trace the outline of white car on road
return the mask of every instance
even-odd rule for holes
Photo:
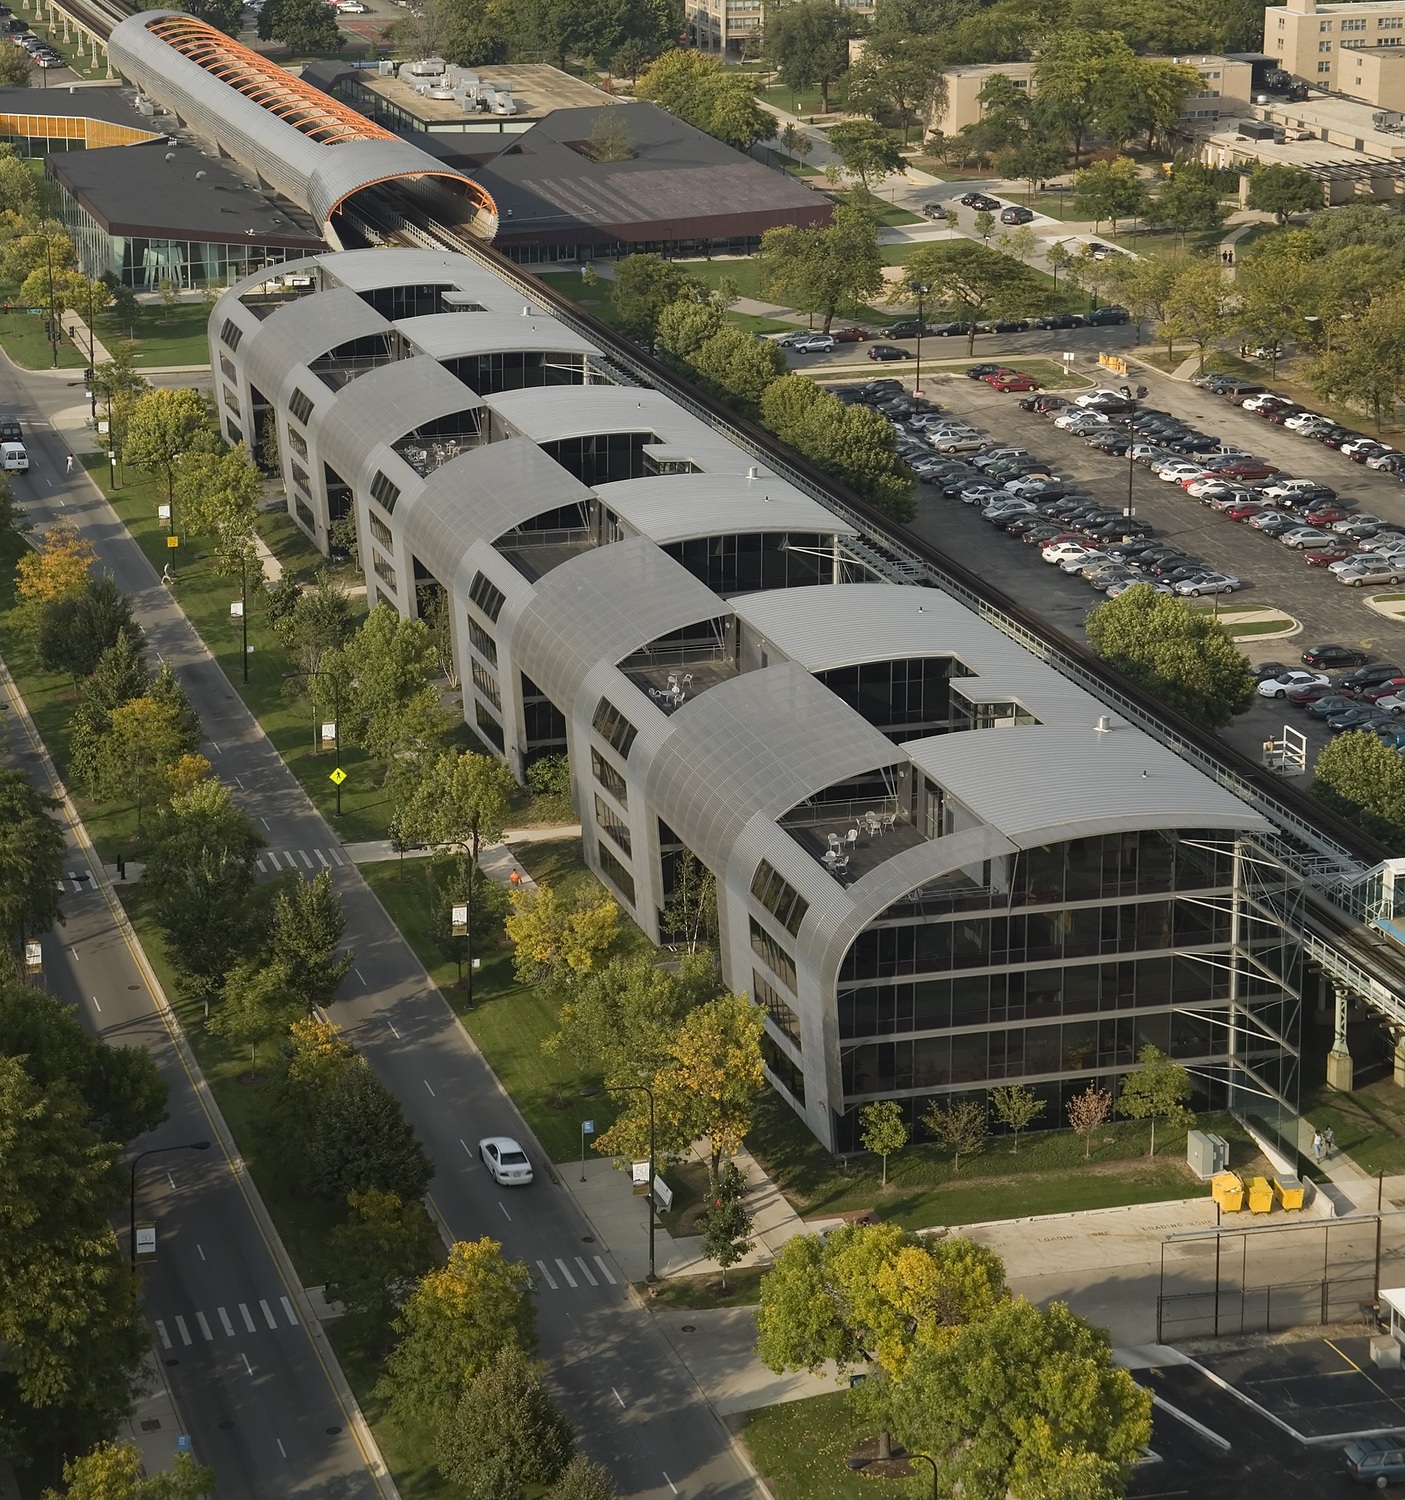
[[[479,1154],[490,1174],[500,1186],[525,1186],[533,1181],[533,1172],[530,1161],[520,1144],[513,1138],[502,1136],[484,1138],[479,1141]]]

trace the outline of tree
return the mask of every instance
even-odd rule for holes
[[[1188,232],[1218,230],[1223,224],[1228,212],[1221,200],[1219,188],[1210,175],[1195,172],[1187,165],[1180,165],[1166,178],[1152,198],[1146,214],[1148,222],[1176,231],[1183,245],[1185,236]]]
[[[29,56],[21,48],[15,48],[0,54],[0,86],[8,88],[26,88],[30,85],[33,64]]]
[[[354,949],[338,955],[337,950],[345,934],[346,923],[329,871],[322,871],[309,881],[300,876],[279,891],[274,903],[271,946],[269,956],[270,967],[281,969],[288,990],[304,1011],[326,1007],[355,961]]]
[[[902,146],[907,147],[910,127],[915,118],[920,126],[940,111],[945,102],[947,50],[939,38],[927,35],[880,30],[867,38],[862,56],[855,62],[845,81],[846,102],[850,111],[865,113],[876,119],[895,116],[902,132]]]
[[[41,665],[46,671],[67,671],[76,681],[94,673],[103,652],[113,646],[123,632],[138,641],[142,633],[133,618],[130,599],[121,591],[109,573],[89,578],[80,595],[66,594],[43,603],[39,611],[36,647]]]
[[[1203,259],[1191,259],[1178,271],[1166,301],[1163,333],[1169,338],[1184,338],[1196,345],[1202,370],[1207,346],[1226,329],[1231,299],[1231,284],[1227,282],[1219,263]]]
[[[1003,164],[1006,174],[1027,184],[1031,198],[1037,185],[1061,171],[1065,161],[1065,151],[1053,143],[1032,137],[1023,138],[1010,152]]]
[[[886,130],[870,121],[854,120],[835,125],[828,133],[828,143],[843,168],[860,182],[865,190],[904,168],[905,162],[898,147]]]
[[[286,969],[259,956],[243,959],[224,977],[222,1001],[208,1023],[210,1031],[238,1045],[249,1045],[251,1054],[251,1077],[257,1070],[257,1046],[282,1034],[304,1008],[289,984]]]
[[[1076,174],[1075,185],[1074,211],[1082,217],[1095,219],[1095,232],[1104,218],[1110,221],[1112,234],[1117,234],[1117,220],[1139,216],[1146,211],[1148,196],[1135,162],[1126,157],[1118,157],[1112,161],[1095,163]]]
[[[994,230],[995,222],[994,215],[990,211],[982,209],[974,215],[974,227],[976,232],[980,237],[983,243],[987,242]]]
[[[1327,806],[1358,824],[1371,834],[1397,845],[1405,844],[1405,761],[1373,733],[1361,731],[1336,736],[1320,753],[1315,764],[1310,793]]]
[[[59,224],[51,220],[13,236],[5,246],[0,261],[0,272],[7,281],[20,284],[42,266],[47,276],[50,263],[55,274],[73,269],[76,265],[76,252],[73,244]],[[45,296],[41,305],[48,307],[47,283]]]
[[[222,572],[237,574],[254,533],[258,505],[262,492],[262,481],[247,445],[242,443],[218,453],[190,452],[181,461],[174,488],[186,529],[214,538],[218,563]]]
[[[908,1143],[909,1129],[900,1104],[895,1100],[878,1101],[863,1108],[860,1113],[860,1140],[865,1149],[882,1157],[882,1186],[886,1187],[887,1156],[902,1149]]]
[[[619,935],[618,906],[606,893],[582,889],[572,902],[563,901],[549,883],[541,882],[533,886],[513,889],[509,894],[513,910],[505,924],[507,934],[514,944],[514,969],[521,983],[536,984],[565,974],[572,976],[591,970],[597,955],[607,950]]]
[[[663,310],[688,295],[696,296],[696,284],[685,272],[656,254],[634,254],[623,257],[616,263],[611,292],[611,303],[617,318],[627,335],[647,343],[652,352]]]
[[[1066,1106],[1071,1129],[1083,1136],[1085,1143],[1085,1159],[1089,1156],[1092,1135],[1105,1125],[1111,1114],[1112,1102],[1111,1094],[1090,1084],[1083,1092],[1073,1097]]]
[[[309,1129],[305,1150],[323,1194],[341,1200],[349,1194],[374,1189],[395,1194],[404,1201],[419,1200],[427,1190],[434,1169],[403,1113],[399,1100],[377,1079],[364,1058],[358,1055],[350,1060],[327,1089]]]
[[[720,60],[694,51],[677,49],[665,53],[637,80],[636,96],[655,103],[701,130],[745,151],[758,141],[771,139],[775,133],[775,121],[758,105],[748,76],[724,68]]]
[[[1073,255],[1062,240],[1056,240],[1051,244],[1046,252],[1045,259],[1053,278],[1054,286],[1057,287],[1057,279],[1060,270],[1067,267],[1073,259]]]
[[[962,1154],[975,1155],[983,1148],[987,1130],[987,1116],[984,1106],[974,1101],[957,1099],[943,1106],[934,1101],[922,1115],[922,1124],[940,1144],[953,1152],[954,1170],[959,1173]]]
[[[1308,383],[1320,394],[1349,402],[1370,412],[1378,433],[1384,420],[1394,413],[1405,388],[1405,294],[1373,299],[1361,315],[1342,323],[1332,342],[1308,367]]]
[[[1047,296],[1031,270],[999,252],[965,239],[938,243],[918,249],[907,261],[908,280],[932,286],[932,297],[951,309],[960,320],[971,322],[967,354],[974,354],[974,323],[991,317],[1022,316],[1042,310]]]
[[[1279,224],[1286,224],[1289,216],[1295,213],[1308,213],[1323,207],[1323,186],[1311,174],[1303,169],[1280,163],[1258,163],[1251,172],[1247,202],[1249,208],[1274,213]]]
[[[188,388],[158,388],[146,392],[133,403],[128,416],[123,452],[125,460],[164,477],[167,504],[174,504],[174,481],[177,468],[182,458],[212,426],[210,412],[205,400],[198,391]],[[172,528],[174,532],[176,513],[172,510]]]
[[[216,1481],[215,1470],[198,1465],[189,1453],[176,1453],[172,1469],[148,1477],[144,1475],[142,1455],[134,1443],[101,1443],[90,1452],[63,1464],[63,1477],[66,1487],[62,1500],[203,1500],[214,1493]],[[56,1490],[46,1488],[40,1500],[61,1500]]]
[[[527,1486],[548,1486],[559,1480],[574,1453],[574,1438],[570,1425],[555,1409],[532,1363],[519,1347],[509,1344],[498,1350],[467,1386],[450,1419],[436,1433],[436,1465],[465,1500],[521,1500]]]
[[[839,308],[872,297],[884,287],[877,220],[869,201],[839,204],[829,225],[823,228],[779,227],[764,232],[757,260],[761,283],[767,294],[782,299],[787,305],[823,316],[822,330],[827,333]]]
[[[1002,1261],[995,1253],[965,1238],[938,1239],[915,1236],[891,1224],[844,1225],[825,1235],[797,1235],[780,1247],[771,1270],[762,1278],[756,1319],[758,1359],[777,1374],[802,1369],[816,1372],[832,1360],[842,1381],[852,1369],[873,1361],[889,1376],[901,1378],[914,1352],[940,1331],[983,1321],[1007,1295]]]
[[[687,954],[695,954],[701,946],[715,944],[718,928],[716,877],[686,848],[681,851],[676,865],[672,890],[660,914],[660,932],[665,941],[679,943]]]
[[[1040,1500],[1049,1496],[1077,1496],[1081,1500],[1121,1500],[1132,1467],[1151,1433],[1151,1392],[1138,1386],[1127,1371],[1114,1366],[1108,1335],[1074,1316],[1062,1302],[1042,1310],[1019,1298],[997,1302],[981,1320],[956,1329],[948,1338],[921,1345],[891,1396],[895,1428],[909,1449],[934,1456],[944,1491],[982,1500]]]
[[[417,1281],[437,1264],[440,1247],[437,1233],[420,1203],[401,1199],[397,1194],[373,1189],[348,1195],[350,1218],[332,1230],[329,1241],[331,1264],[326,1290],[328,1298],[342,1305],[347,1322],[372,1349],[381,1349],[387,1341],[392,1323]]]
[[[753,1249],[754,1218],[745,1205],[746,1180],[733,1162],[727,1162],[711,1179],[709,1192],[710,1202],[699,1218],[704,1256],[719,1266],[723,1292],[726,1288],[726,1271]]]
[[[829,113],[829,86],[849,68],[849,38],[853,33],[852,23],[843,9],[823,0],[797,0],[774,10],[767,18],[764,33],[763,56],[775,68],[778,81],[794,94],[815,85],[820,89],[822,112]]]
[[[640,72],[646,68],[658,54],[659,49],[657,45],[641,37],[631,37],[626,39],[616,51],[613,61],[613,66],[617,72],[629,77],[632,84],[636,84]]]
[[[1188,1071],[1150,1043],[1138,1052],[1139,1069],[1124,1076],[1118,1105],[1122,1112],[1133,1119],[1151,1118],[1150,1156],[1154,1156],[1156,1119],[1163,1117],[1170,1123],[1194,1120],[1184,1103],[1191,1095],[1191,1081]]]
[[[343,39],[336,22],[336,13],[320,0],[268,0],[259,13],[257,30],[260,40],[275,40],[289,47],[295,55],[304,56],[334,53],[340,49]]]
[[[558,1480],[546,1493],[544,1500],[616,1500],[616,1492],[607,1471],[578,1454],[569,1463]]]
[[[656,337],[657,347],[681,361],[689,361],[699,348],[722,329],[724,322],[722,310],[710,302],[700,302],[691,296],[685,296],[663,308],[657,320]]]
[[[294,661],[300,688],[312,703],[314,746],[317,742],[317,722],[320,708],[335,700],[318,675],[322,670],[324,657],[347,640],[354,628],[350,603],[344,591],[322,572],[312,588],[290,597],[290,591],[270,590],[270,623]]]
[[[1111,294],[1119,299],[1137,325],[1139,342],[1141,323],[1151,319],[1166,327],[1169,306],[1176,280],[1185,262],[1176,256],[1142,256],[1118,255],[1109,258],[1105,265],[1106,283]]]
[[[0,932],[10,955],[17,957],[26,939],[39,936],[63,921],[58,892],[66,846],[63,829],[54,815],[61,804],[36,790],[23,771],[0,767]]]
[[[203,730],[200,718],[183,686],[167,662],[163,662],[147,686],[146,696],[173,713],[177,731],[177,741],[181,751],[186,754],[196,751],[203,737]]]
[[[499,1243],[487,1237],[471,1242],[459,1241],[450,1247],[445,1264],[424,1274],[394,1325],[400,1336],[375,1390],[378,1397],[387,1400],[393,1417],[438,1429],[448,1421],[471,1382],[504,1347],[515,1347],[529,1354],[535,1346],[535,1316],[527,1264],[505,1260]]]
[[[623,111],[612,106],[598,111],[592,124],[589,137],[591,157],[598,162],[616,162],[630,160],[637,154],[632,142],[628,120]]]
[[[1146,57],[1120,55],[1101,73],[1093,96],[1098,130],[1119,147],[1136,136],[1145,136],[1145,150],[1153,150],[1158,135],[1167,139],[1185,112],[1188,99],[1203,86],[1195,68],[1181,62],[1168,62]]]
[[[1173,708],[1211,729],[1222,727],[1253,703],[1255,687],[1251,669],[1231,638],[1214,620],[1185,600],[1156,594],[1150,588],[1132,588],[1115,600],[1108,601],[1090,613],[1085,628],[1091,647],[1104,659]]]
[[[109,726],[98,747],[98,786],[107,795],[129,798],[137,813],[137,826],[140,831],[145,804],[160,793],[166,769],[185,752],[186,742],[178,710],[146,694],[114,708],[108,716]]]
[[[1046,1102],[1024,1086],[1016,1084],[994,1088],[991,1094],[992,1108],[996,1118],[1011,1131],[1014,1141],[1014,1152],[1018,1153],[1018,1135],[1046,1110]]]
[[[37,629],[43,606],[64,598],[76,598],[86,589],[96,554],[90,542],[80,534],[72,522],[62,518],[44,532],[37,546],[19,558],[15,571],[15,592],[33,629]]]
[[[112,645],[101,654],[94,669],[82,687],[78,706],[70,722],[70,754],[72,771],[87,783],[91,795],[96,795],[99,747],[109,728],[109,715],[112,709],[148,692],[151,686],[143,659],[140,639],[123,630]]]
[[[760,341],[743,329],[728,326],[711,336],[694,352],[691,362],[696,373],[723,398],[745,410],[756,410],[768,385],[787,371],[785,352],[771,341]]]
[[[1134,56],[1126,41],[1117,33],[1068,27],[1054,30],[1044,38],[1035,66],[1032,87],[1035,106],[1044,124],[1068,141],[1073,152],[1075,169],[1079,166],[1082,146],[1096,119],[1099,86],[1105,74]]]

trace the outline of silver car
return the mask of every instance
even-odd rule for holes
[[[1370,584],[1397,584],[1405,573],[1405,564],[1393,564],[1386,561],[1373,566],[1352,568],[1337,574],[1335,579],[1344,586],[1360,587]]]

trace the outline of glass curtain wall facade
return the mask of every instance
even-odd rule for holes
[[[1153,1045],[1189,1067],[1199,1105],[1237,1110],[1275,1139],[1292,1135],[1298,1088],[1296,1037],[1301,985],[1301,886],[1249,842],[1214,833],[1149,831],[1076,840],[1017,853],[980,908],[923,914],[920,901],[905,900],[858,936],[842,964],[836,994],[845,1112],[835,1123],[840,1149],[857,1149],[857,1108],[877,1096],[899,1096],[915,1122],[933,1097],[974,1096],[1011,1081],[1022,1081],[1047,1102],[1043,1119],[1063,1124],[1067,1101],[1093,1082],[1114,1092],[1144,1045]]]

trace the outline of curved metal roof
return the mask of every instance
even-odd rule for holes
[[[344,342],[392,330],[393,325],[352,290],[337,288],[313,297],[303,297],[280,305],[245,335],[249,373],[254,384],[271,396],[297,367],[304,367]],[[304,379],[317,379],[309,374]]]
[[[801,531],[852,537],[856,531],[832,512],[776,476],[750,480],[739,474],[700,473],[651,476],[600,485],[596,491],[603,503],[630,527],[661,545],[710,535],[772,531]]]
[[[188,125],[324,224],[347,197],[365,187],[392,179],[431,176],[449,179],[477,211],[472,232],[489,239],[496,232],[497,209],[484,188],[307,84],[202,21],[179,11],[153,10],[129,17],[114,26],[108,41],[110,59],[124,77],[170,108]]]
[[[418,348],[440,360],[502,352],[536,351],[587,354],[599,353],[596,346],[554,318],[514,316],[498,312],[452,311],[397,320],[396,326]]]

